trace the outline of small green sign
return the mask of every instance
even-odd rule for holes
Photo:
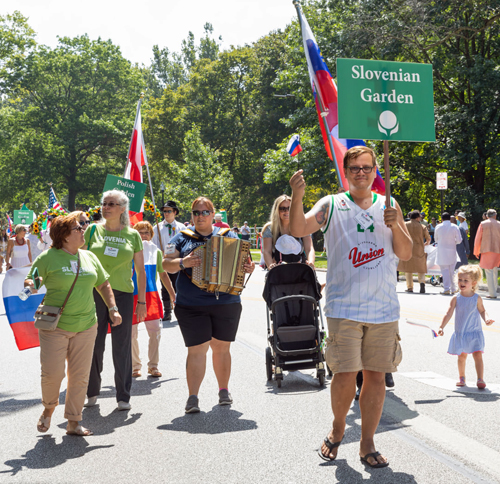
[[[222,209],[218,212],[221,214],[221,218],[223,222],[228,223],[227,213],[225,209]]]
[[[361,139],[426,142],[435,141],[433,86],[432,64],[425,64],[367,60],[357,59],[337,59],[339,137],[345,139]]]
[[[129,210],[135,212],[140,212],[147,186],[146,184],[123,178],[108,174],[106,180],[103,192],[114,189],[123,191],[129,199]]]
[[[34,212],[30,210],[14,210],[14,224],[21,224],[26,225],[26,224],[30,225],[33,221],[34,217]]]

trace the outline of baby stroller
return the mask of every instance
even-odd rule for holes
[[[266,349],[266,362],[267,378],[270,382],[274,377],[279,388],[284,376],[283,371],[317,368],[316,373],[320,386],[324,386],[326,366],[322,346],[323,339],[325,335],[322,315],[319,301],[321,297],[319,284],[314,269],[305,264],[299,263],[279,264],[267,273],[263,296],[267,304],[267,328],[269,345]],[[321,319],[321,330],[319,324]]]

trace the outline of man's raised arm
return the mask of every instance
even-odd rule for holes
[[[303,209],[303,200],[306,184],[302,174],[304,170],[299,170],[290,178],[290,185],[292,189],[292,198],[290,210],[290,231],[293,236],[298,237],[303,237],[314,233],[327,223],[328,217],[330,201],[329,196],[323,198],[316,203],[312,210],[305,215]]]

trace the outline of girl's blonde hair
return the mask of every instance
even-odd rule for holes
[[[278,197],[274,202],[271,212],[270,217],[270,221],[262,228],[262,234],[268,226],[270,228],[272,235],[272,246],[274,249],[279,234],[283,235],[281,221],[279,213],[279,207],[282,202],[287,200],[291,202],[291,197],[285,194]]]
[[[467,275],[471,277],[473,290],[475,293],[477,290],[478,284],[480,280],[482,280],[483,275],[482,270],[478,265],[474,265],[468,264],[470,265],[464,265],[459,267],[457,274],[457,276],[462,275]]]

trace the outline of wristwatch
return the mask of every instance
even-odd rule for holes
[[[113,306],[107,309],[111,312],[112,311],[119,312],[119,310],[117,306],[115,306],[117,305]]]
[[[181,270],[185,270],[186,269],[184,265],[183,264],[183,258],[181,258],[179,264]]]

